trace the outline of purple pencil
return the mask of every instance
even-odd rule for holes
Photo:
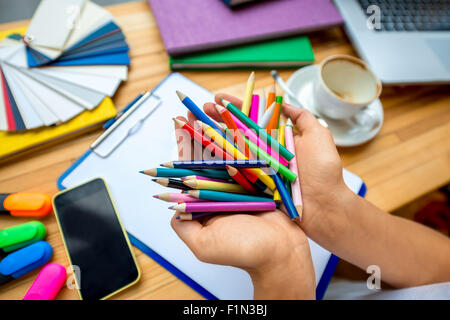
[[[182,177],[181,180],[184,181],[194,179],[208,181],[213,181],[217,182],[230,183],[230,180],[226,180],[213,178],[206,177],[193,175],[191,176]]]
[[[164,194],[155,195],[152,197],[168,202],[175,202],[180,203],[191,202],[204,202],[204,200],[200,201],[199,201],[200,199],[185,193],[162,193]]]
[[[252,99],[251,107],[250,112],[250,119],[252,120],[256,123],[258,122],[259,104],[259,95],[257,94],[253,94]]]
[[[197,213],[179,213],[179,215],[175,218],[178,220],[197,220],[202,218],[207,217],[214,215],[214,213],[208,212],[199,212]]]
[[[242,211],[268,211],[276,209],[276,205],[275,202],[207,202],[203,203],[182,203],[173,206],[169,208],[177,211],[184,212],[219,212]]]

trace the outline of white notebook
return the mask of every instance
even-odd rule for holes
[[[174,91],[178,89],[187,94],[197,105],[202,106],[205,102],[214,101],[213,94],[178,73],[174,73],[169,76],[155,89],[147,100],[137,108],[93,151],[89,151],[60,177],[59,188],[68,188],[73,187],[95,177],[102,177],[108,185],[120,216],[128,233],[132,235],[154,251],[211,294],[220,299],[253,299],[253,287],[250,277],[245,271],[233,267],[209,264],[200,262],[172,230],[169,222],[174,212],[168,209],[169,204],[153,198],[152,195],[167,191],[167,189],[151,181],[149,177],[139,173],[140,170],[157,167],[162,163],[177,158],[177,150],[172,118],[176,116],[186,114],[186,110]],[[331,254],[310,240],[310,242],[317,282],[318,284],[330,259]],[[345,171],[345,182],[357,193],[363,184],[359,177]]]

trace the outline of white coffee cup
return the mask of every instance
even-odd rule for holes
[[[354,57],[345,55],[335,55],[329,57],[322,62],[319,67],[319,73],[314,85],[314,95],[317,105],[318,111],[327,117],[334,119],[347,119],[353,117],[364,108],[380,96],[381,92],[382,86],[380,81],[363,61]]]

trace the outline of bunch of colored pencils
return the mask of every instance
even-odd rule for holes
[[[155,177],[154,181],[166,187],[180,189],[182,193],[165,193],[153,196],[161,200],[177,203],[169,208],[178,211],[177,220],[193,220],[217,214],[243,212],[248,213],[275,210],[282,202],[292,220],[300,221],[302,217],[302,199],[295,153],[292,122],[288,118],[286,122],[281,116],[282,97],[276,95],[276,86],[273,84],[266,98],[263,88],[260,95],[253,93],[255,85],[254,73],[252,72],[248,80],[241,110],[228,101],[222,99],[222,106],[215,105],[223,123],[216,122],[205,114],[189,97],[177,90],[178,96],[183,104],[189,109],[198,120],[193,125],[178,119],[174,119],[178,127],[186,131],[194,141],[210,152],[214,160],[171,161],[161,164],[162,168],[155,168],[140,172]]]

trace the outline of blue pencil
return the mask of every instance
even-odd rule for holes
[[[216,170],[195,170],[183,169],[161,168],[155,168],[141,171],[139,172],[154,177],[164,177],[177,178],[189,176],[202,176],[212,178],[227,180],[231,178],[226,171]]]
[[[187,109],[191,111],[196,118],[202,122],[207,124],[213,128],[215,130],[224,138],[231,142],[228,138],[225,133],[220,130],[217,126],[199,107],[187,96],[181,92],[177,90],[176,92],[181,102],[185,105]]]
[[[272,176],[281,198],[284,205],[291,219],[291,220],[295,220],[300,221],[300,218],[296,208],[291,197],[286,188],[283,181],[279,175],[279,174],[276,173],[272,175]]]
[[[224,168],[228,165],[237,168],[263,168],[269,166],[265,160],[254,160],[202,160],[180,161],[172,161],[161,164],[161,166],[168,168],[198,169],[208,169],[215,168],[220,169]]]
[[[186,192],[191,195],[199,199],[214,201],[221,202],[273,202],[273,198],[264,197],[260,196],[256,196],[241,194],[230,193],[211,190],[187,190]]]

